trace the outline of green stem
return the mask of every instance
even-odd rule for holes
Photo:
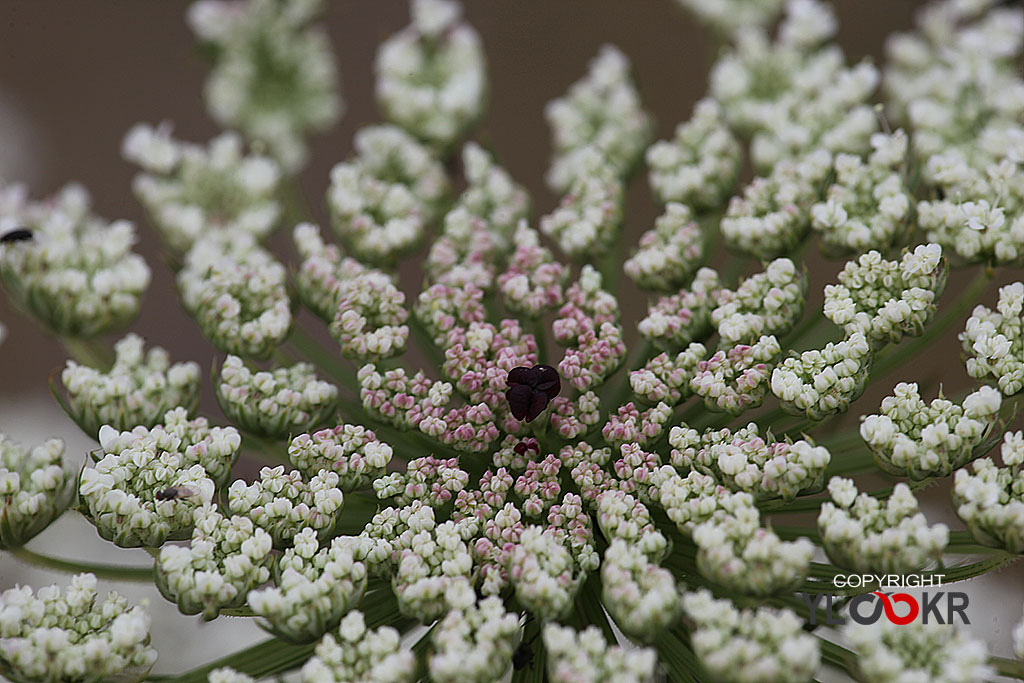
[[[544,318],[537,318],[533,321],[534,325],[534,334],[538,351],[538,358],[543,362],[549,358],[547,340]]]
[[[61,336],[60,340],[70,356],[78,363],[100,370],[107,370],[113,365],[114,355],[110,349],[98,339],[84,339]]]
[[[1024,662],[1014,659],[993,656],[989,658],[989,662],[993,667],[998,675],[1019,679],[1024,679]]]
[[[433,367],[440,368],[443,364],[445,359],[444,355],[439,349],[422,324],[414,315],[409,318],[409,327],[418,346]]]
[[[947,309],[928,326],[924,334],[913,341],[884,350],[877,356],[871,374],[872,379],[884,377],[887,373],[917,357],[930,346],[933,341],[961,318],[964,313],[977,303],[978,298],[988,287],[993,277],[993,272],[984,267]]]
[[[26,548],[22,547],[9,550],[12,555],[25,562],[39,567],[67,573],[78,573],[89,572],[101,579],[123,581],[153,581],[153,568],[131,567],[116,565],[66,560],[34,552]]]
[[[320,345],[318,341],[300,327],[295,326],[288,339],[301,353],[312,361],[322,371],[330,375],[338,382],[351,391],[358,393],[359,389],[354,373],[343,363]]]

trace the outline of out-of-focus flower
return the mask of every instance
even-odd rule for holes
[[[541,232],[556,241],[561,251],[573,258],[591,261],[595,261],[613,246],[621,225],[625,189],[614,168],[598,150],[588,147],[576,154],[574,160],[575,174],[559,204],[552,212],[541,218],[540,225]]]
[[[255,683],[255,679],[250,676],[239,672],[229,667],[222,667],[210,671],[207,679],[208,683]]]
[[[547,175],[547,183],[552,189],[565,192],[580,173],[579,163],[590,147],[600,152],[618,177],[625,177],[641,158],[651,136],[652,122],[644,110],[630,73],[631,66],[627,57],[613,45],[605,45],[591,62],[587,75],[572,85],[566,95],[548,103],[544,113],[552,129],[554,157]]]
[[[945,524],[928,525],[925,516],[920,511],[918,502],[905,483],[897,483],[888,499],[882,501],[864,492],[858,492],[853,480],[833,476],[828,487],[832,501],[823,503],[818,518],[818,527],[829,559],[840,567],[862,573],[910,573],[921,569],[934,560],[940,559],[948,542],[949,530]]]
[[[631,636],[650,643],[676,620],[680,611],[680,596],[672,572],[650,561],[640,549],[626,541],[617,539],[612,541],[605,551],[601,567],[602,589],[602,600],[618,627]]]
[[[294,642],[311,642],[337,627],[343,617],[361,598],[366,587],[367,573],[365,565],[354,559],[353,552],[344,538],[336,538],[327,546],[321,547],[316,529],[307,527],[294,536],[293,545],[274,566],[275,586],[248,593],[248,603],[255,613],[266,620],[260,624],[270,632]]]
[[[717,679],[748,683],[803,683],[813,678],[821,662],[818,640],[803,630],[803,620],[790,610],[767,607],[739,610],[727,599],[715,599],[707,589],[685,594],[682,602],[685,614],[696,624],[691,637],[694,650],[702,665]]]
[[[997,307],[995,312],[983,305],[977,305],[959,337],[965,353],[967,373],[972,377],[996,382],[1003,394],[1010,396],[1024,390],[1024,283],[1017,282],[1000,288]]]
[[[266,371],[252,372],[238,356],[229,355],[225,360],[215,384],[215,395],[219,405],[232,422],[248,432],[273,438],[286,438],[293,434],[307,431],[326,421],[333,415],[337,401],[338,389],[333,385],[317,379],[314,367],[307,363],[299,363],[292,366]]]
[[[63,463],[64,443],[59,439],[51,439],[30,450],[25,449],[0,433],[0,550],[20,547],[51,524],[70,504],[75,492],[75,476],[70,467],[65,467]]]
[[[917,383],[898,383],[893,394],[882,401],[880,415],[870,415],[862,418],[860,433],[874,454],[876,463],[887,472],[917,479],[938,476],[947,476],[970,461],[974,449],[986,439],[998,419],[1002,396],[996,389],[985,385],[958,404],[944,398],[941,394],[929,404],[921,400]]]
[[[461,21],[462,5],[452,0],[412,0],[411,5],[412,24],[382,43],[378,49],[376,63],[376,95],[385,117],[431,145],[444,149],[453,146],[482,115],[487,88],[485,59],[479,36],[469,24]]]
[[[549,623],[542,628],[543,640],[547,655],[547,674],[554,683],[572,683],[583,680],[595,683],[649,683],[654,680],[657,661],[656,652],[651,648],[625,649],[617,645],[608,645],[597,626],[590,626],[579,632],[570,627]]]
[[[248,233],[262,242],[277,225],[283,209],[276,197],[281,174],[278,164],[270,158],[255,154],[245,155],[241,138],[233,133],[223,133],[205,145],[182,142],[173,138],[169,124],[154,127],[138,123],[126,134],[121,154],[144,170],[133,179],[133,191],[149,214],[167,245],[178,255],[185,254],[197,239],[214,231],[235,231]]]
[[[1024,432],[1006,432],[1001,452],[1003,467],[997,466],[991,458],[983,458],[972,462],[970,470],[966,468],[957,471],[954,479],[953,502],[958,516],[967,525],[975,539],[986,545],[1003,548],[1012,553],[1024,552],[1024,477],[1021,473],[1021,466],[1024,462]]]
[[[198,408],[200,375],[198,365],[193,362],[171,364],[167,351],[160,347],[154,347],[144,354],[144,340],[132,332],[113,345],[116,357],[112,368],[107,372],[69,360],[61,375],[61,380],[68,394],[69,414],[88,435],[95,437],[102,425],[109,425],[120,431],[132,429],[137,426],[151,427],[156,425],[169,410],[182,405],[190,414]]]
[[[966,630],[952,625],[924,624],[918,621],[900,626],[883,619],[869,625],[850,623],[843,628],[843,633],[852,645],[856,656],[856,670],[863,679],[875,683],[893,683],[920,678],[939,683],[966,683],[991,679],[995,672],[988,664],[987,646],[983,640],[970,637]]]
[[[42,588],[34,595],[30,587],[17,586],[0,593],[0,667],[10,680],[25,683],[42,683],[52,681],[76,681],[87,683],[115,680],[134,681],[144,679],[157,658],[157,652],[150,645],[150,618],[141,606],[130,607],[127,600],[114,591],[99,601],[96,576],[89,574],[80,574],[73,577],[63,595],[56,584]]]
[[[510,665],[522,633],[518,615],[506,611],[501,598],[493,596],[478,601],[469,584],[461,584],[462,595],[454,599],[455,606],[438,624],[431,636],[433,651],[428,657],[428,668],[431,680],[440,683],[486,683],[500,679]]]
[[[214,46],[214,66],[206,84],[206,103],[211,116],[223,126],[237,128],[253,141],[261,144],[291,173],[305,165],[308,154],[304,136],[327,128],[339,119],[343,111],[333,53],[325,31],[309,24],[325,5],[321,0],[199,0],[188,9],[188,23],[199,39]]]
[[[183,614],[202,614],[203,620],[211,620],[217,617],[222,609],[245,605],[248,592],[269,580],[272,543],[271,536],[247,517],[235,516],[226,518],[211,505],[207,504],[194,510],[194,528],[189,546],[169,545],[162,548],[155,567],[156,585],[165,598],[176,603]]]
[[[246,233],[222,232],[203,238],[195,243],[186,256],[184,268],[176,276],[184,308],[196,320],[207,339],[222,352],[254,358],[267,358],[287,336],[292,326],[291,304],[286,284],[287,270],[270,253],[257,245],[254,239]]]
[[[307,661],[301,672],[303,683],[347,683],[351,681],[386,681],[390,683],[412,683],[416,672],[416,657],[411,649],[401,647],[401,637],[398,631],[386,625],[374,630],[366,628],[364,615],[359,610],[353,610],[342,620],[337,632],[326,634],[316,647],[314,656]]]
[[[92,337],[124,328],[134,320],[139,311],[142,296],[150,283],[150,271],[143,258],[131,251],[136,239],[133,224],[124,220],[109,222],[90,214],[90,196],[81,185],[69,185],[45,202],[29,202],[23,186],[0,187],[0,224],[20,227],[31,232],[31,239],[0,242],[0,279],[13,304],[29,313],[57,335],[69,337]]]
[[[767,26],[780,14],[784,5],[784,0],[728,0],[724,2],[720,0],[676,0],[680,5],[693,14],[701,21],[720,33],[729,35],[749,26]]]

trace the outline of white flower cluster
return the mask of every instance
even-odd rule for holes
[[[771,390],[779,400],[784,410],[790,414],[801,415],[816,421],[845,412],[851,403],[861,396],[867,384],[873,357],[871,345],[863,333],[858,331],[851,334],[840,342],[828,342],[823,349],[812,349],[786,359],[774,369],[771,379]]]
[[[121,220],[110,223],[90,213],[90,196],[80,185],[68,185],[46,202],[29,202],[23,186],[0,186],[0,228],[26,228],[31,234],[31,239],[0,244],[0,279],[13,304],[31,314],[57,335],[72,337],[91,337],[120,329],[128,325],[138,315],[142,295],[150,283],[150,271],[143,258],[130,250],[136,241],[133,223]]]
[[[269,631],[292,642],[311,642],[338,626],[344,616],[361,598],[366,588],[367,572],[365,565],[354,559],[353,551],[344,538],[336,538],[326,547],[320,547],[317,530],[307,527],[294,536],[294,544],[275,565],[275,586],[249,592],[248,603],[254,612],[267,621],[260,624]]]
[[[954,479],[953,500],[958,517],[967,525],[974,537],[983,544],[1003,548],[1012,553],[1024,553],[1024,476],[1021,472],[1021,466],[1024,462],[1024,432],[1006,432],[1001,452],[1003,467],[999,467],[989,457],[974,461],[970,470],[965,468],[957,471]]]
[[[239,516],[226,517],[208,504],[194,510],[194,528],[189,546],[169,545],[162,548],[155,567],[156,584],[164,598],[176,603],[183,614],[201,614],[206,621],[216,618],[222,609],[243,606],[249,592],[270,579],[272,540],[270,534],[255,525],[250,518]]]
[[[248,517],[258,526],[270,533],[277,547],[287,547],[298,533],[312,531],[321,539],[329,537],[340,516],[344,501],[343,494],[339,487],[339,475],[334,471],[322,470],[305,482],[299,471],[286,472],[282,465],[273,468],[265,467],[260,470],[260,480],[247,485],[242,479],[234,481],[228,490],[228,506],[232,514]]]
[[[680,607],[680,596],[673,573],[651,561],[636,545],[621,539],[613,539],[605,551],[601,568],[602,603],[622,631],[632,637],[645,642],[653,641],[678,618]]]
[[[718,297],[721,291],[721,283],[717,272],[710,268],[702,267],[697,272],[689,288],[670,296],[660,297],[648,310],[648,314],[637,325],[638,332],[656,347],[672,352],[686,348],[689,343],[702,339],[712,331],[711,313],[718,304]]]
[[[576,259],[595,260],[612,247],[618,235],[622,220],[625,188],[601,152],[591,147],[586,147],[574,155],[574,176],[559,204],[552,212],[541,218],[540,229],[543,234],[553,239],[565,254]]]
[[[856,655],[855,665],[861,679],[873,683],[901,683],[908,681],[926,680],[936,683],[971,683],[993,679],[994,671],[988,664],[987,646],[983,640],[970,637],[967,630],[950,625],[926,624],[916,621],[903,625],[895,625],[884,618],[871,625],[849,623],[842,631],[852,645]]]
[[[356,156],[353,160],[337,164],[331,171],[327,200],[335,231],[353,253],[363,261],[390,266],[398,256],[415,248],[422,237],[426,225],[434,219],[448,191],[448,180],[443,168],[429,150],[400,128],[388,125],[363,127],[354,136]]]
[[[863,573],[910,573],[921,569],[934,560],[940,560],[948,542],[949,528],[941,523],[928,526],[927,521],[909,487],[903,481],[896,484],[891,495],[884,501],[858,490],[854,482],[847,478],[833,477],[827,485],[832,501],[822,503],[818,519],[818,526],[825,550],[830,560],[842,568]]]
[[[724,122],[722,107],[714,99],[706,98],[696,103],[691,119],[676,126],[672,141],[657,141],[646,150],[645,159],[649,169],[649,183],[655,195],[662,203],[679,202],[699,211],[720,206],[734,189],[742,160],[742,149],[739,142]]]
[[[703,236],[688,205],[670,201],[665,207],[664,213],[656,219],[654,229],[647,231],[641,236],[637,250],[624,264],[623,271],[641,289],[661,291],[672,291],[684,286],[698,269],[704,257]]]
[[[108,426],[101,428],[99,437],[104,455],[92,466],[86,466],[82,471],[79,488],[79,508],[94,525],[102,537],[124,547],[148,546],[157,548],[166,541],[187,538],[192,529],[194,510],[212,501],[216,485],[224,485],[240,449],[241,439],[234,427],[209,427],[205,417],[190,421],[183,408],[166,413],[163,425],[150,429],[140,426],[131,431],[120,432]]]
[[[469,480],[469,473],[458,467],[458,460],[454,458],[445,460],[429,456],[409,461],[405,473],[397,472],[380,476],[374,480],[372,486],[379,499],[393,498],[399,505],[406,506],[416,500],[435,508],[441,507],[466,487]]]
[[[591,62],[587,76],[573,84],[566,95],[547,104],[544,114],[552,130],[554,155],[547,177],[547,184],[554,190],[564,192],[580,174],[579,162],[589,146],[599,151],[617,176],[625,178],[642,156],[651,136],[652,122],[644,110],[630,73],[631,66],[627,57],[613,45],[605,45]]]
[[[362,682],[412,683],[415,679],[416,669],[416,657],[412,649],[401,647],[401,635],[393,628],[386,626],[371,630],[366,627],[364,614],[354,609],[346,615],[336,633],[327,633],[316,647],[314,656],[308,660],[301,670],[302,683],[339,683]]]
[[[20,547],[48,526],[63,513],[70,503],[75,493],[75,476],[70,467],[65,467],[62,458],[65,448],[63,441],[54,437],[28,451],[0,433],[0,550]]]
[[[728,599],[715,599],[707,589],[685,594],[682,603],[686,614],[695,624],[691,637],[692,646],[703,667],[717,680],[739,683],[804,683],[812,679],[819,667],[821,658],[817,638],[803,630],[803,620],[791,610],[768,607],[738,610]]]
[[[801,493],[813,492],[823,487],[825,470],[831,460],[831,455],[827,449],[802,440],[796,442],[771,440],[771,435],[760,437],[756,423],[751,422],[745,427],[733,431],[727,428],[716,431],[708,428],[703,435],[685,425],[673,427],[669,435],[669,443],[672,447],[671,462],[677,468],[689,468],[709,475],[732,490],[745,491],[760,499],[780,497],[785,500],[791,500]]]
[[[741,342],[752,343],[763,335],[770,334],[781,337],[791,329],[802,316],[807,286],[806,270],[800,269],[788,258],[778,258],[768,264],[763,272],[745,278],[735,291],[723,288],[717,296],[719,305],[712,311],[711,319],[718,331],[723,346],[731,346]]]
[[[310,223],[301,223],[293,230],[293,238],[296,250],[302,259],[294,273],[297,294],[304,305],[324,321],[330,322],[337,313],[338,307],[339,291],[344,283],[366,272],[367,268],[355,258],[344,256],[339,246],[324,242],[318,226]]]
[[[184,308],[196,320],[207,339],[220,351],[255,358],[266,358],[289,334],[293,322],[287,284],[287,270],[270,252],[260,247],[250,234],[225,232],[212,234],[197,241],[186,255],[184,267],[178,272],[177,281]]]
[[[236,128],[252,140],[261,143],[291,173],[305,165],[308,153],[303,137],[307,133],[326,129],[342,115],[343,105],[339,95],[334,57],[325,30],[308,25],[325,4],[320,0],[201,0],[190,7],[187,16],[190,27],[200,39],[215,47],[215,64],[206,84],[206,102],[211,115],[221,126]]]
[[[564,288],[571,270],[554,258],[548,248],[541,246],[538,233],[527,226],[523,219],[518,226],[513,238],[515,249],[506,271],[499,276],[498,283],[504,305],[511,311],[537,317],[545,311],[557,308],[564,302]]]
[[[485,59],[479,35],[470,25],[461,20],[462,7],[456,0],[411,0],[412,24],[385,41],[378,48],[376,63],[376,96],[385,118],[399,125],[417,137],[439,148],[451,148],[483,114],[487,87]]]
[[[330,325],[330,333],[338,341],[344,356],[360,360],[385,358],[400,354],[405,350],[409,332],[405,323],[409,313],[404,305],[406,296],[395,284],[390,276],[379,270],[368,269],[354,277],[340,282],[336,292],[336,311]]]
[[[875,455],[875,462],[887,472],[917,479],[948,475],[971,460],[974,449],[985,440],[997,422],[1002,400],[1001,394],[992,387],[984,386],[964,399],[960,405],[944,398],[941,394],[929,404],[922,400],[916,383],[900,383],[896,385],[893,395],[886,397],[881,404],[881,414],[863,417],[860,429],[861,436]]]
[[[52,681],[74,681],[82,683],[97,683],[114,680],[139,680],[145,677],[157,658],[157,651],[150,646],[150,619],[141,606],[130,607],[126,599],[112,591],[101,601],[98,597],[96,576],[89,574],[80,574],[73,577],[63,595],[57,584],[42,588],[34,595],[30,587],[17,586],[0,593],[0,668],[10,680],[25,683],[40,683]]]
[[[795,160],[784,160],[774,165],[767,176],[755,178],[744,190],[742,195],[734,196],[730,201],[725,215],[720,222],[720,229],[726,245],[731,249],[759,259],[775,258],[791,250],[801,242],[810,226],[810,208],[818,199],[832,167],[832,154],[822,149],[817,149]]]
[[[899,261],[886,260],[879,252],[873,250],[861,255],[856,261],[849,261],[838,276],[839,283],[825,286],[824,315],[850,335],[859,331],[865,335],[876,350],[889,343],[898,343],[904,335],[919,336],[935,312],[937,299],[945,288],[947,269],[941,246],[933,243],[918,246],[911,252],[905,252]]]
[[[191,413],[198,407],[200,383],[199,365],[193,362],[171,364],[167,351],[160,347],[154,347],[144,354],[144,340],[132,332],[114,344],[115,360],[112,368],[107,372],[68,360],[60,378],[67,392],[70,412],[77,424],[90,435],[96,435],[101,426],[110,425],[119,430],[127,430],[139,425],[150,427],[155,425],[168,410],[181,406]]]
[[[652,404],[662,402],[674,405],[691,395],[690,381],[695,374],[699,363],[706,355],[706,349],[703,344],[693,342],[683,351],[673,357],[663,352],[649,360],[643,368],[630,372],[629,380],[633,393],[638,397]]]
[[[292,366],[253,373],[239,356],[228,355],[215,382],[215,394],[218,404],[232,423],[252,434],[280,439],[312,428],[327,421],[333,416],[337,401],[338,391],[334,385],[317,379],[314,367],[307,363],[298,363]]]
[[[735,38],[736,45],[715,63],[710,73],[710,89],[730,123],[741,133],[752,136],[751,154],[756,170],[763,172],[779,161],[796,159],[817,147],[830,152],[860,152],[867,148],[869,136],[878,128],[874,112],[867,102],[880,80],[878,70],[866,60],[851,68],[846,68],[844,54],[837,45],[822,46],[824,42],[835,34],[838,24],[831,6],[814,0],[791,0],[787,5],[786,17],[780,24],[777,38],[773,44],[761,27],[750,27],[738,32]]]
[[[749,409],[759,407],[768,391],[771,370],[781,353],[781,348],[775,336],[763,336],[751,345],[740,344],[729,349],[718,351],[708,359],[698,362],[697,370],[690,383],[691,390],[703,399],[709,410],[737,415]]]
[[[722,517],[729,514],[736,506],[752,504],[753,500],[750,494],[743,492],[732,493],[712,476],[693,470],[684,477],[680,476],[673,465],[665,465],[651,473],[650,481],[650,494],[665,511],[670,520],[687,536],[691,535],[697,526],[710,519]]]
[[[522,635],[519,615],[506,611],[501,598],[494,596],[477,601],[472,588],[468,583],[459,584],[458,595],[452,598],[453,608],[436,626],[431,636],[433,650],[427,661],[430,680],[440,683],[490,683],[500,680],[509,667]]]
[[[998,303],[995,312],[982,304],[975,307],[963,333],[959,336],[966,358],[967,373],[974,378],[994,381],[1005,395],[1009,396],[1024,391],[1024,283],[1016,282],[1000,288]]]
[[[248,675],[237,671],[229,667],[220,667],[209,672],[207,680],[208,683],[256,683],[255,679]]]
[[[393,454],[391,446],[378,440],[373,432],[359,425],[340,424],[332,428],[323,429],[311,434],[302,434],[293,438],[288,447],[288,456],[293,465],[307,477],[317,476],[324,469],[339,475],[338,487],[345,491],[351,491],[365,487],[384,474]]]
[[[597,627],[592,625],[578,632],[573,628],[552,623],[548,623],[543,626],[542,636],[547,655],[547,673],[553,683],[577,683],[582,680],[591,683],[650,683],[654,681],[657,664],[657,656],[653,648],[625,649],[618,645],[609,645]]]
[[[675,0],[682,6],[695,15],[702,22],[708,25],[720,34],[731,35],[746,27],[753,26],[766,26],[774,21],[781,12],[784,5],[784,0]]]
[[[577,593],[586,575],[586,570],[578,567],[561,534],[553,530],[538,526],[526,526],[510,556],[508,572],[515,590],[515,597],[523,607],[545,621],[563,616],[572,606]]]
[[[912,197],[907,190],[903,179],[908,149],[908,137],[901,129],[890,135],[875,133],[870,140],[873,151],[866,161],[857,155],[839,154],[834,158],[835,181],[826,192],[824,201],[811,206],[811,226],[822,238],[823,249],[830,254],[860,253],[870,249],[887,250],[906,232],[910,215]]]
[[[697,526],[693,533],[693,539],[698,548],[697,565],[703,576],[729,589],[750,595],[763,596],[795,588],[806,578],[815,546],[806,537],[793,541],[782,541],[772,530],[760,526],[760,514],[749,497],[739,500],[726,515],[718,516]]]
[[[145,208],[168,246],[177,256],[186,253],[197,239],[214,231],[245,232],[262,241],[277,226],[283,209],[276,196],[281,178],[281,170],[276,162],[265,156],[244,153],[242,138],[231,132],[222,133],[205,145],[183,142],[172,137],[170,125],[166,123],[154,128],[146,124],[137,124],[127,133],[122,146],[122,156],[144,169],[132,181],[133,192]]]

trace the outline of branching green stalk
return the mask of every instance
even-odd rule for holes
[[[333,356],[326,350],[305,330],[298,326],[294,326],[288,340],[300,353],[311,360],[320,370],[328,374],[336,381],[349,390],[358,394],[359,389],[355,374],[340,359]]]
[[[60,341],[72,359],[81,364],[101,370],[106,371],[113,365],[114,357],[113,351],[97,338],[85,339],[61,336]]]
[[[153,568],[136,567],[62,559],[35,552],[24,547],[8,550],[12,555],[25,562],[43,568],[68,573],[77,573],[90,572],[100,579],[120,581],[141,581],[148,582],[153,580]]]

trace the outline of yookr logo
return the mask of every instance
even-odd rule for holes
[[[920,618],[921,623],[953,624],[957,614],[963,624],[971,624],[966,612],[970,601],[967,593],[940,591],[933,593],[923,592],[919,599],[907,593],[890,593],[875,591],[854,596],[846,606],[849,619],[859,624],[868,625],[875,623],[884,616],[890,622],[897,625],[907,625]],[[848,619],[835,613],[836,596],[822,593],[798,593],[810,609],[809,623],[816,626],[818,606],[825,597],[826,625],[842,625]]]

